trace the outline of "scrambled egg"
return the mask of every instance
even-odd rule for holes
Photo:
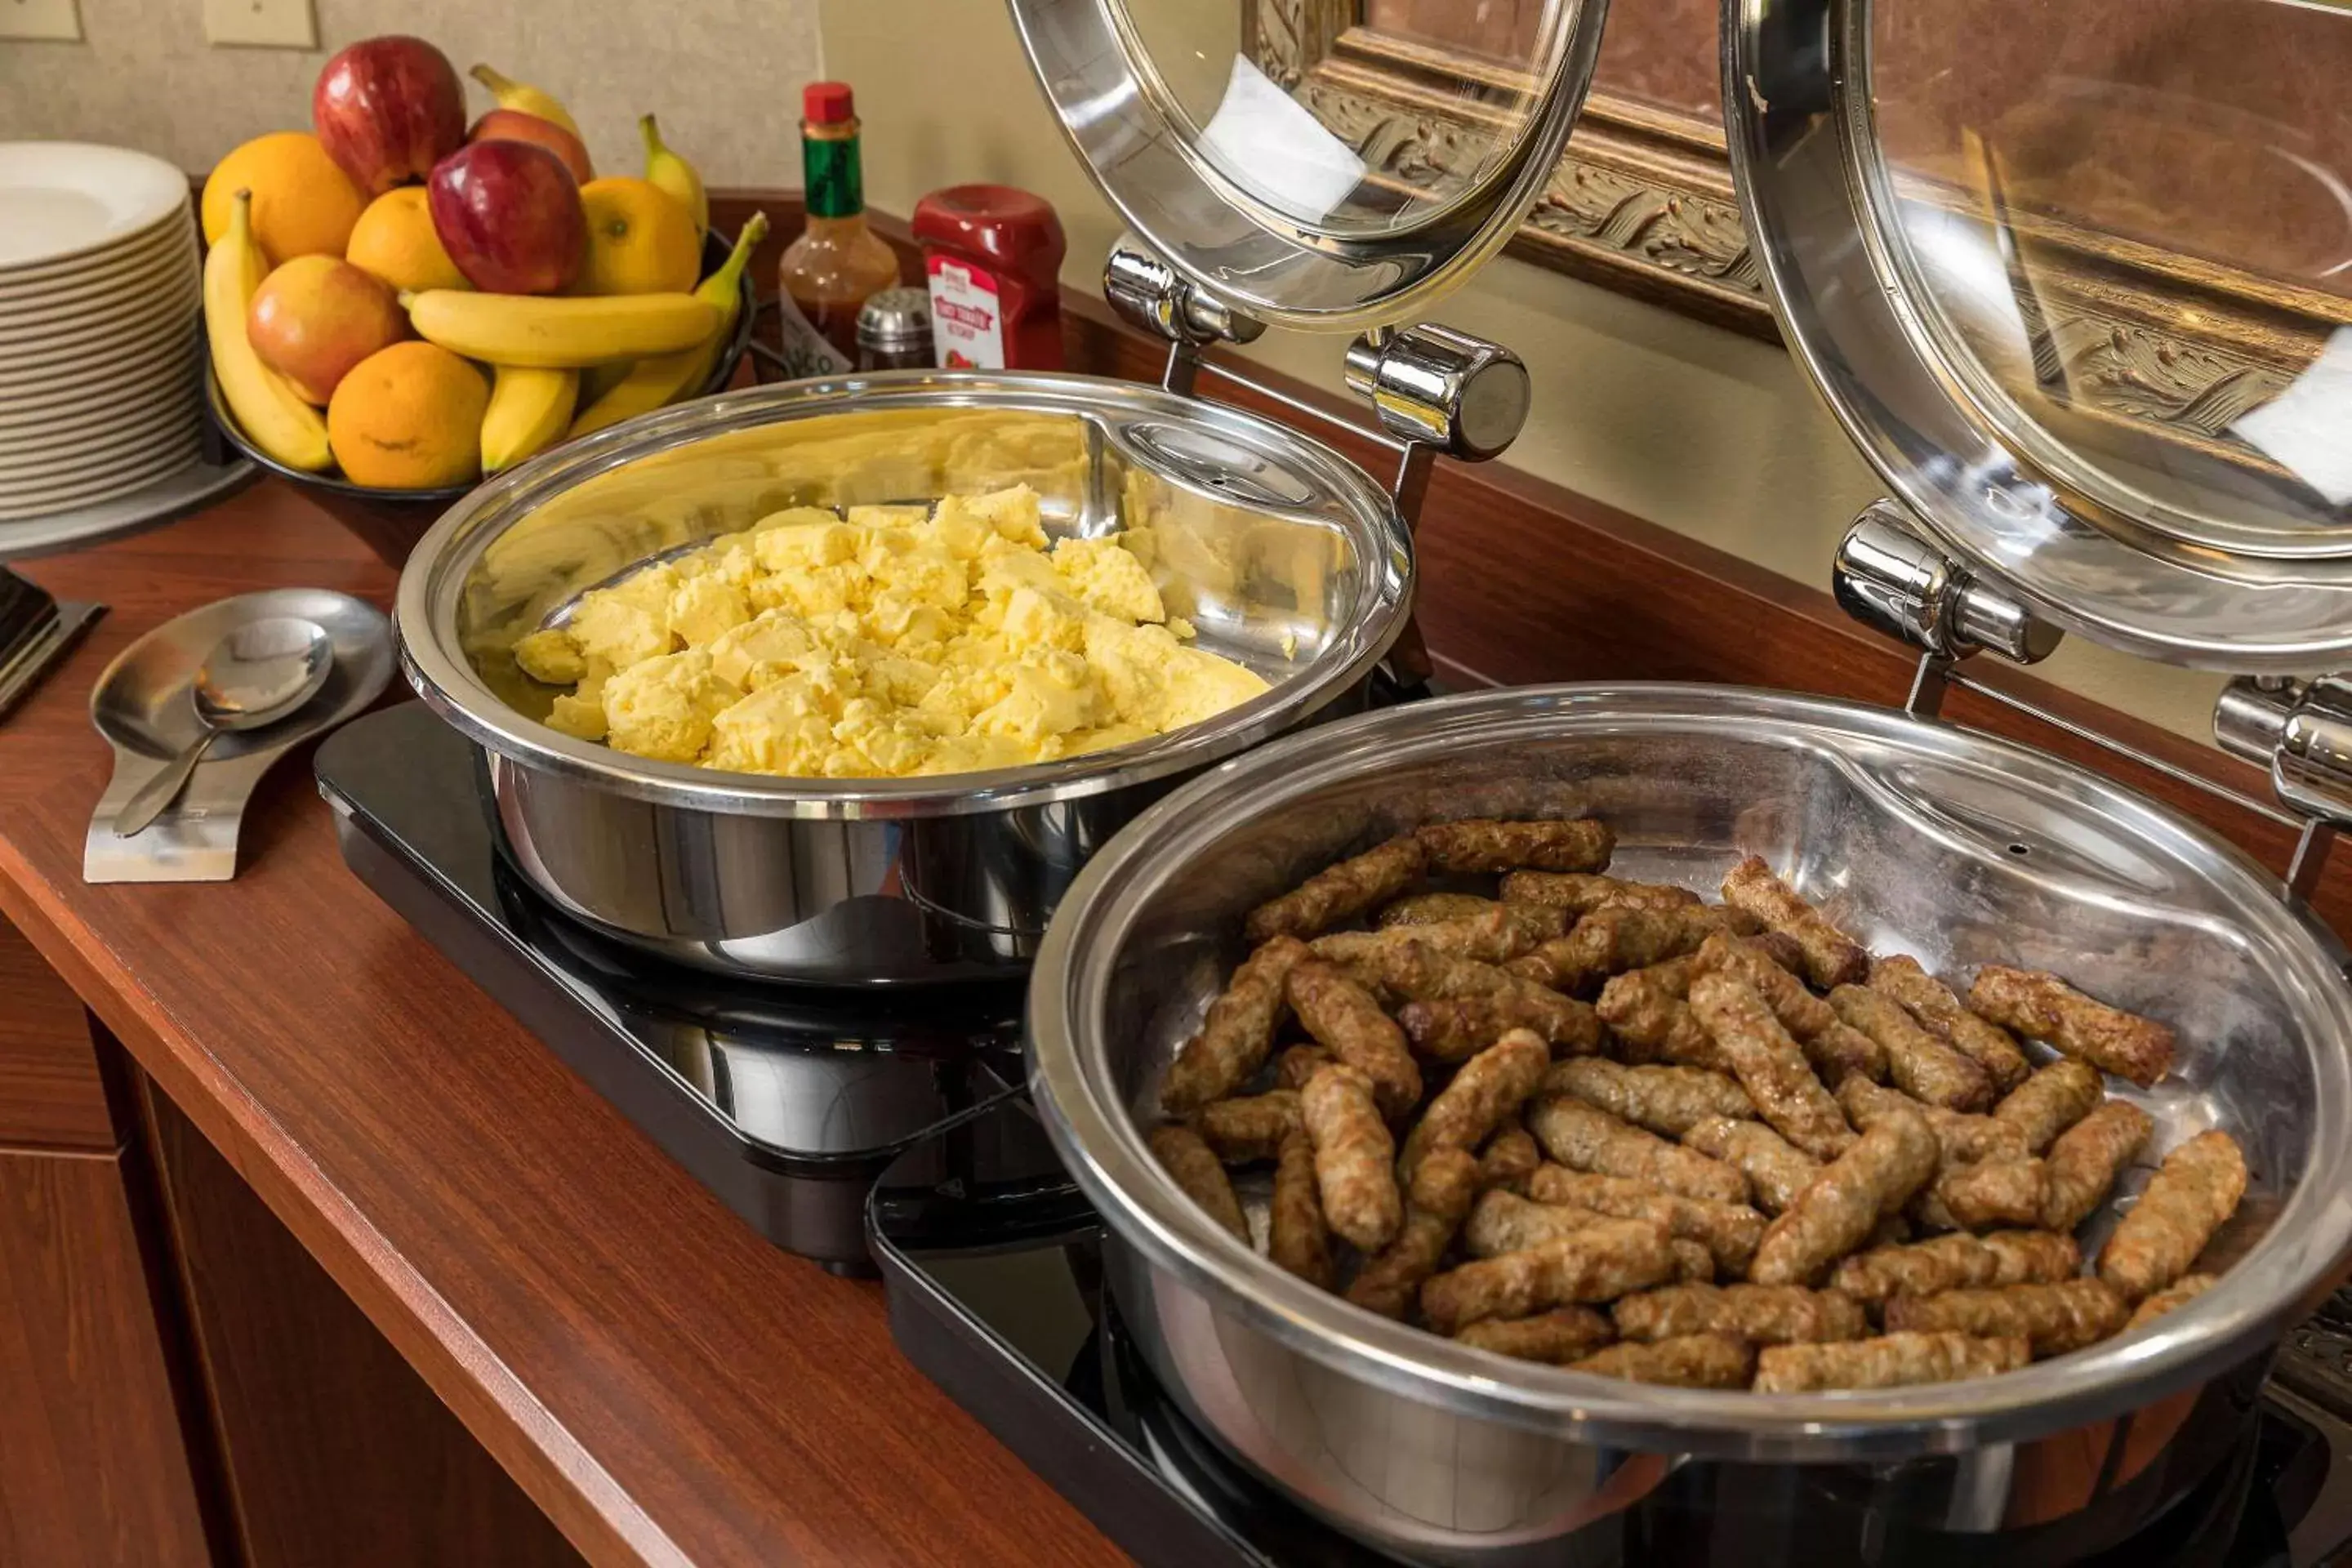
[[[1238,664],[1186,645],[1192,629],[1170,616],[1146,567],[1114,537],[1047,542],[1034,490],[1022,486],[983,496],[943,498],[928,515],[919,508],[794,509],[586,595],[564,626],[533,633],[515,645],[515,659],[533,679],[572,688],[556,698],[547,721],[559,731],[648,758],[792,777],[899,776],[974,771],[1049,761],[1139,740],[1204,720],[1267,689],[1265,681]]]

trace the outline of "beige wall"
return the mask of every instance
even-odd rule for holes
[[[1529,363],[1537,387],[1534,416],[1508,462],[1812,584],[1825,586],[1829,556],[1845,524],[1878,491],[1870,474],[1781,350],[1515,261],[1499,261],[1439,309],[1442,319],[1509,344]],[[1025,185],[1055,203],[1071,238],[1066,281],[1092,289],[1118,225],[1070,153],[1032,81],[1001,0],[819,0],[827,68],[857,86],[869,195],[877,205],[904,213],[924,191],[958,180],[988,179]],[[2058,682],[2203,740],[2219,678],[2163,668],[2071,644],[2042,669]],[[1307,381],[1336,385],[1340,343],[1335,339],[1277,332],[1254,349],[1255,356]]]
[[[637,115],[658,112],[667,139],[719,184],[797,185],[797,86],[822,74],[814,0],[315,0],[321,52],[206,47],[200,0],[79,0],[85,41],[78,44],[0,43],[0,138],[75,138],[132,145],[200,170],[239,142],[268,130],[308,126],[310,86],[329,53],[355,39],[385,33],[413,33],[438,44],[461,71],[479,60],[557,94],[579,120],[599,168],[633,172],[638,165]],[[488,96],[469,82],[471,110],[488,108]]]

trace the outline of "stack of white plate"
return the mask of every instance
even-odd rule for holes
[[[0,552],[5,552],[11,521],[48,518],[142,489],[188,469],[199,461],[202,421],[198,365],[199,258],[187,175],[159,159],[127,150],[80,142],[0,142]]]

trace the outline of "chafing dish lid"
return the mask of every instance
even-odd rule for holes
[[[2352,6],[2344,0],[2099,0],[2090,7],[2000,0],[1724,0],[1727,128],[1744,212],[1785,338],[1885,481],[1939,541],[2068,629],[2145,658],[2253,672],[2314,669],[2352,649]]]
[[[1320,0],[1260,5],[1222,0],[1012,0],[1012,11],[1036,75],[1069,140],[1130,228],[1196,285],[1260,321],[1308,329],[1353,330],[1397,322],[1426,307],[1502,247],[1542,191],[1580,106],[1600,40],[1606,0],[1554,0],[1475,8],[1489,36],[1488,68],[1444,89],[1460,99],[1459,131],[1433,154],[1397,131],[1417,112],[1409,102],[1370,123],[1325,123],[1297,62],[1320,55],[1298,31],[1316,28],[1338,38],[1335,58],[1344,68],[1349,46],[1341,23],[1353,7]],[[1434,156],[1442,166],[1398,178],[1397,160]]]

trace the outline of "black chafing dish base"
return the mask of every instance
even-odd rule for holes
[[[1099,1229],[1057,1163],[1022,1090],[1018,988],[961,988],[916,998],[741,985],[671,967],[601,939],[555,912],[501,861],[483,804],[478,752],[415,702],[356,720],[319,748],[317,773],[353,872],[550,1046],[567,1064],[768,1239],[839,1272],[882,1272],[894,1334],[904,1352],[1140,1563],[1192,1568],[1351,1565],[1393,1563],[1324,1525],[1228,1459],[1163,1394],[1130,1343],[1101,1284]],[[2352,1560],[2352,1306],[2342,1296],[2289,1337],[2266,1391],[2215,1391],[2193,1418],[2242,1426],[2232,1458],[2160,1514],[2107,1534],[2095,1553],[2053,1529],[1893,1541],[1869,1531],[1870,1497],[1809,1485],[1795,1469],[1681,1465],[1634,1508],[1533,1560],[1549,1563],[1968,1563],[2302,1568]],[[2128,1486],[2114,1489],[2113,1512],[2137,1515]]]
[[[967,1188],[912,1204],[913,1169],[886,1176],[868,1205],[872,1239],[901,1351],[1138,1560],[1152,1568],[1333,1568],[1397,1563],[1323,1524],[1231,1461],[1166,1395],[1133,1345],[1102,1282],[1101,1232],[1074,1187],[1019,1194]],[[2148,1487],[2093,1479],[2093,1503],[2061,1523],[1990,1534],[1885,1535],[1884,1496],[1796,1468],[1682,1463],[1622,1513],[1511,1561],[1549,1564],[1916,1565],[2088,1563],[2102,1568],[2305,1568],[2352,1560],[2352,1304],[2339,1301],[2291,1338],[2266,1389],[2211,1387],[2192,1419],[2235,1423],[2245,1436],[2212,1475],[2146,1520]],[[1035,1126],[1034,1108],[1019,1098],[989,1112],[996,1121]],[[1879,1486],[1937,1485],[1935,1471],[1907,1466]]]
[[[1006,1147],[968,1135],[980,1112],[1020,1084],[1019,988],[997,985],[888,998],[750,985],[677,968],[605,940],[558,914],[500,859],[483,805],[478,751],[414,701],[356,720],[320,747],[315,766],[321,792],[335,813],[343,857],[359,878],[543,1040],[578,1074],[769,1240],[842,1273],[871,1273],[863,1226],[866,1192],[894,1160],[922,1194],[968,1182],[1060,1176],[1043,1133],[992,1121],[1018,1141]]]

